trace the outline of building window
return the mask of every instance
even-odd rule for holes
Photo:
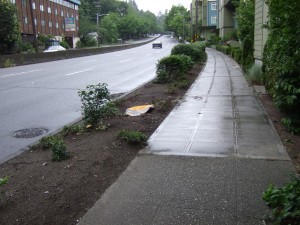
[[[48,7],[48,13],[51,13],[51,9],[52,8]]]
[[[22,0],[22,6],[26,6],[26,0]]]
[[[64,11],[62,9],[61,14],[62,18],[64,15]]]
[[[62,29],[64,30],[65,26],[64,27],[64,22],[62,25]]]
[[[14,4],[15,4],[15,0],[11,0],[11,3]]]
[[[211,24],[216,24],[217,22],[217,17],[216,16],[212,16],[211,19]]]
[[[36,9],[36,5],[33,1],[32,6],[33,7],[31,8]]]
[[[45,20],[41,20],[41,25],[44,26],[45,26]]]
[[[42,5],[40,5],[40,11],[44,11],[44,6]]]
[[[37,25],[37,19],[35,17],[34,22],[34,24]]]
[[[52,23],[53,22],[49,21],[49,27],[52,27]]]
[[[58,13],[58,10],[56,8],[55,10],[55,15],[59,14]]]
[[[67,11],[67,18],[69,18],[69,13]]]
[[[22,17],[23,23],[26,24],[28,23],[28,21],[27,17]]]
[[[78,15],[76,15],[76,20],[78,20]]]
[[[59,25],[57,21],[55,27],[58,28],[59,28]]]
[[[212,2],[211,5],[211,10],[217,10],[217,3],[216,2]]]

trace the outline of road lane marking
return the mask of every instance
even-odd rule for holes
[[[132,59],[128,59],[126,60],[120,61],[120,63],[123,63],[127,62],[132,61]]]
[[[71,73],[65,75],[68,76],[69,76],[81,73],[92,70],[93,68],[84,70],[80,71],[78,71]]]
[[[17,73],[5,75],[2,76],[2,78],[14,76],[24,74],[36,72],[41,71],[43,70],[31,70],[33,71],[29,71]]]
[[[90,59],[92,60],[81,61],[84,62],[89,62],[96,61],[96,59]]]

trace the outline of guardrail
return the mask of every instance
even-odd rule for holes
[[[160,37],[156,37],[144,42],[142,42],[131,44],[125,44],[110,46],[96,48],[74,49],[63,51],[43,53],[24,54],[6,55],[0,55],[0,68],[6,66],[4,66],[8,59],[9,60],[16,66],[32,64],[59,60],[74,58],[92,55],[103,54],[105,53],[117,51],[124,50],[144,45],[149,43],[155,40]]]

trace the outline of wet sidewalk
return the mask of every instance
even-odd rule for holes
[[[261,198],[263,192],[270,183],[281,185],[289,180],[287,174],[293,171],[293,167],[285,150],[263,107],[248,85],[238,65],[230,57],[211,49],[207,49],[208,59],[206,66],[181,103],[175,108],[151,137],[148,145],[120,177],[105,193],[80,221],[79,225],[94,224],[112,225],[121,224],[201,224],[205,225],[212,224],[220,225],[225,224],[253,225],[264,224],[263,217],[268,210]]]

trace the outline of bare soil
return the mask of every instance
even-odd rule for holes
[[[105,124],[110,124],[109,128],[105,131],[83,133],[64,136],[64,140],[67,145],[67,149],[71,152],[71,158],[65,161],[59,162],[51,162],[51,150],[44,150],[37,146],[10,160],[0,166],[0,177],[9,176],[9,182],[0,188],[0,224],[11,225],[24,225],[45,224],[68,225],[75,224],[100,197],[104,192],[118,177],[143,147],[131,145],[117,138],[117,134],[121,129],[138,130],[150,136],[156,129],[177,103],[180,98],[185,94],[186,90],[179,90],[173,95],[166,93],[167,85],[155,84],[151,82],[143,86],[118,102],[119,109],[123,112],[129,107],[144,104],[155,104],[155,109],[148,113],[138,117],[121,116],[107,120]],[[290,155],[294,164],[299,168],[300,162],[300,136],[291,135],[280,122],[283,116],[273,105],[269,95],[261,95],[259,96]],[[203,66],[199,65],[190,71],[188,77],[192,84]]]
[[[156,129],[177,103],[180,98],[185,94],[186,90],[179,89],[173,94],[167,93],[167,85],[150,82],[117,102],[119,110],[123,113],[129,107],[146,104],[154,104],[155,108],[150,112],[138,117],[120,116],[104,121],[110,127],[104,131],[85,132],[78,134],[69,134],[63,137],[71,156],[68,160],[57,162],[51,160],[51,150],[44,150],[39,146],[34,146],[28,151],[0,165],[0,177],[9,176],[8,183],[1,187],[0,210],[0,224],[11,225],[17,224],[22,225],[47,224],[65,225],[74,224],[91,208],[104,192],[118,177],[143,147],[131,145],[117,138],[117,132],[123,129],[141,131],[149,137]],[[197,65],[187,74],[191,85],[196,79],[203,65]]]

